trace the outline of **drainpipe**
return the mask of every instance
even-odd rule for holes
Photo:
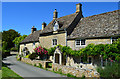
[[[66,47],[67,45],[67,33],[66,29],[64,29],[65,33],[66,41]]]

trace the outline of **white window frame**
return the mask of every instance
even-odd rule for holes
[[[53,30],[56,31],[59,29],[59,25],[57,21],[54,22]]]
[[[111,36],[111,44],[113,44],[113,39],[117,40],[117,38],[112,38]]]
[[[86,46],[86,39],[76,39],[75,41],[75,47]],[[85,40],[85,45],[81,45],[81,40]],[[77,44],[77,40],[80,40],[80,45],[76,45]]]
[[[55,46],[58,44],[58,40],[56,43],[56,45],[53,44],[55,44],[53,40],[57,40],[58,39],[52,39],[52,46]]]

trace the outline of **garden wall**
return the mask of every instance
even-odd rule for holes
[[[26,63],[31,64],[34,66],[36,63],[36,66],[39,66],[39,62],[42,66],[42,67],[46,68],[46,66],[45,61],[37,60],[33,60],[26,58],[22,58],[21,61]]]
[[[99,77],[100,76],[98,72],[97,73],[96,69],[82,68],[82,69],[69,66],[64,66],[66,65],[62,66],[64,65],[58,65],[60,64],[53,63],[52,65],[52,69],[55,71],[60,71],[65,74],[69,73],[77,77],[82,77],[84,75],[86,77]]]

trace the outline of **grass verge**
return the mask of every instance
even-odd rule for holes
[[[23,78],[17,74],[9,68],[3,63],[2,64],[2,79],[6,78],[4,79],[8,78],[7,79],[13,78],[11,79],[25,79]]]

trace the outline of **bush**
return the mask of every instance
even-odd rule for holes
[[[40,62],[38,67],[40,68],[43,68],[41,63]]]
[[[28,57],[32,54],[28,54],[28,55],[24,57],[26,58],[30,58]]]
[[[17,58],[17,61],[20,61],[20,58]]]
[[[75,78],[77,77],[69,73],[67,73],[67,77],[70,77]]]
[[[36,64],[33,65],[36,67]]]
[[[13,51],[17,51],[19,50],[15,47],[13,47],[9,50]]]
[[[33,53],[29,55],[28,58],[32,59],[32,60],[36,58],[37,56],[37,54],[35,53]]]
[[[118,63],[112,63],[112,66],[110,65],[103,67],[105,68],[98,67],[97,70],[99,72],[101,77],[104,77],[109,79],[110,78],[120,77],[120,72],[119,74],[120,70],[119,66],[120,64]]]

